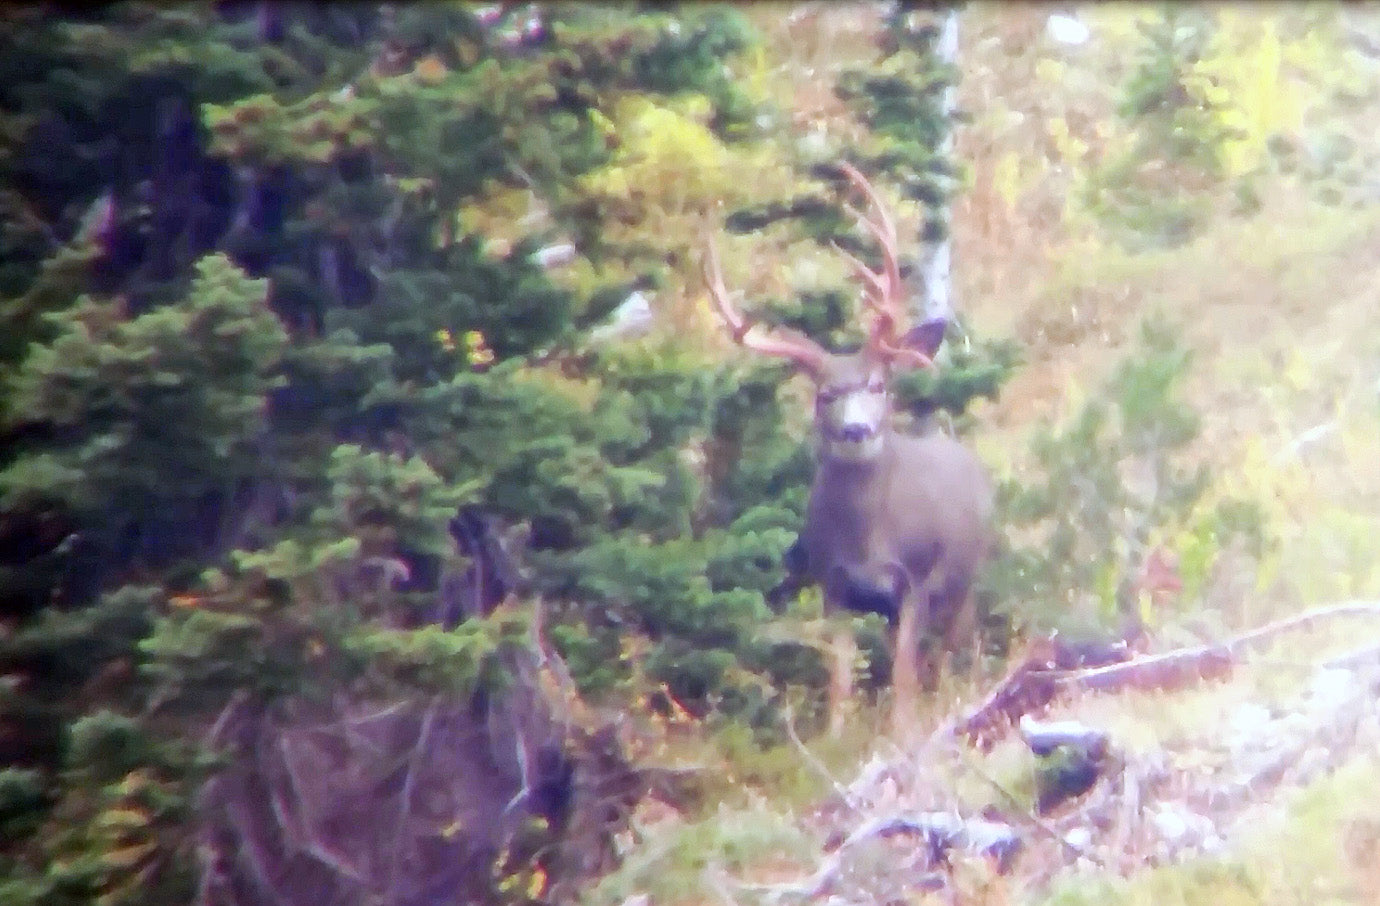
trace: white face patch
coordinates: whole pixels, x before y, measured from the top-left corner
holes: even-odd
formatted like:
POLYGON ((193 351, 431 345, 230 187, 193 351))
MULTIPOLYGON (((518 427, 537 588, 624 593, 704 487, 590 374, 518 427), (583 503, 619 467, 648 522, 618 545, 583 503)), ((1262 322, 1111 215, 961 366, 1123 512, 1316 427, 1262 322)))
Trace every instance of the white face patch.
POLYGON ((860 461, 874 458, 882 447, 884 430, 889 408, 889 401, 884 379, 878 375, 854 384, 821 388, 817 400, 817 417, 819 432, 826 453, 835 458, 851 461, 860 461))
POLYGON ((887 410, 887 401, 884 393, 874 393, 865 389, 848 393, 844 396, 840 408, 840 425, 844 427, 855 426, 863 426, 871 433, 875 433, 881 426, 887 410))

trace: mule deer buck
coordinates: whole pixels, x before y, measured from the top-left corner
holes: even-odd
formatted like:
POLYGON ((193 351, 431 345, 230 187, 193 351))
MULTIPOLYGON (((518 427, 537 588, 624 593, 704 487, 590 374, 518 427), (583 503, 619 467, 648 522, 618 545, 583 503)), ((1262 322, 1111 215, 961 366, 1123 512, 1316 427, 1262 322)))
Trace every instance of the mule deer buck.
MULTIPOLYGON (((987 550, 993 491, 982 466, 966 448, 944 434, 913 436, 893 429, 888 379, 901 368, 933 367, 932 359, 942 342, 945 322, 938 319, 907 331, 894 223, 883 202, 863 175, 845 162, 839 166, 875 209, 873 218, 849 208, 880 243, 883 265, 877 272, 844 251, 861 282, 868 320, 865 342, 857 352, 833 353, 804 335, 789 330, 759 330, 730 301, 712 240, 707 240, 703 263, 704 279, 715 307, 737 343, 754 352, 788 359, 815 383, 815 428, 818 462, 798 550, 803 553, 802 573, 823 588, 826 614, 847 610, 885 610, 893 629, 893 727, 904 730, 926 668, 921 644, 929 637, 939 637, 949 651, 975 637, 976 628, 970 590, 974 575, 987 550)), ((851 695, 854 640, 850 629, 834 629, 829 700, 830 731, 836 735, 842 728, 844 700, 851 695)))

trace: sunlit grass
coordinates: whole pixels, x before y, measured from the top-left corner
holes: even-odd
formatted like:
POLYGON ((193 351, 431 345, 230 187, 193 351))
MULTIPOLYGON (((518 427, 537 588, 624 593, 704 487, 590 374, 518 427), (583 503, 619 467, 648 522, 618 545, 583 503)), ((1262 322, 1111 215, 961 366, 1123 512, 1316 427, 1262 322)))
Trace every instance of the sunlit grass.
POLYGON ((1380 801, 1372 795, 1380 763, 1369 758, 1356 760, 1294 795, 1277 816, 1261 816, 1234 851, 1220 858, 1203 858, 1181 865, 1152 868, 1128 878, 1077 878, 1061 882, 1049 896, 1040 900, 1043 906, 1090 906, 1114 903, 1126 906, 1225 906, 1317 906, 1321 904, 1374 904, 1380 896, 1380 801))
POLYGON ((644 830, 640 839, 635 840, 618 871, 606 877, 581 899, 590 906, 616 906, 635 894, 647 895, 656 906, 722 902, 713 888, 731 878, 736 882, 768 881, 807 874, 818 845, 801 828, 796 817, 759 797, 744 808, 722 808, 697 820, 671 823, 644 830))

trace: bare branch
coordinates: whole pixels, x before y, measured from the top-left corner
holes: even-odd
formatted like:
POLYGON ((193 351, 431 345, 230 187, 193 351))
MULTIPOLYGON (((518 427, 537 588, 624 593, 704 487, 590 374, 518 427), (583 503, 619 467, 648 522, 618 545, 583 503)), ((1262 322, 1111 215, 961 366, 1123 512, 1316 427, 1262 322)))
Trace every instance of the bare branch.
POLYGON ((402 859, 402 850, 407 839, 406 829, 407 821, 410 815, 417 771, 429 742, 439 703, 438 698, 433 698, 423 715, 417 735, 417 740, 408 758, 408 766, 400 795, 399 814, 396 823, 393 850, 390 858, 389 881, 387 888, 389 892, 388 901, 392 901, 396 892, 398 880, 398 869, 402 859))
POLYGON ((1364 601, 1351 601, 1319 608, 1273 622, 1231 638, 1221 644, 1234 653, 1243 647, 1266 639, 1292 629, 1303 628, 1315 622, 1341 616, 1365 616, 1380 617, 1380 602, 1364 601))
POLYGON ((1057 844, 1068 854, 1076 858, 1086 858, 1097 864, 1101 864, 1090 852, 1069 842, 1058 830, 1035 814, 1031 814, 1018 797, 984 770, 970 757, 964 756, 963 761, 966 768, 981 779, 996 791, 1012 806, 1011 814, 1057 844))
POLYGON ((794 717, 791 709, 788 705, 784 717, 784 721, 790 740, 809 766, 829 782, 844 803, 853 811, 861 813, 862 807, 856 800, 848 788, 835 778, 815 755, 808 749, 800 738, 794 724, 794 717))

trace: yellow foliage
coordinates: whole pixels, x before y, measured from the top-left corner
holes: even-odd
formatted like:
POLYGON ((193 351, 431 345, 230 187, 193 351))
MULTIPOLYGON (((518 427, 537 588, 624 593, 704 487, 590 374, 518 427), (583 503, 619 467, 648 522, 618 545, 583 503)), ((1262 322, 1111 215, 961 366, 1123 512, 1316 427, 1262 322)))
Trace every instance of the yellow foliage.
POLYGON ((599 381, 594 377, 584 378, 566 375, 556 369, 533 367, 517 371, 513 376, 513 380, 530 382, 540 385, 545 389, 558 393, 585 412, 592 412, 599 397, 599 381))
POLYGON ((143 862, 157 850, 157 844, 153 841, 146 841, 113 848, 103 854, 102 859, 108 866, 119 869, 131 869, 143 862))
POLYGON ((463 235, 473 233, 502 238, 512 236, 515 226, 530 221, 534 214, 541 213, 531 190, 524 188, 491 185, 486 193, 478 200, 461 208, 456 214, 456 230, 463 235))
POLYGON ((528 883, 527 892, 529 899, 538 900, 546 893, 547 875, 539 865, 532 870, 528 883))
POLYGON ((729 153, 705 124, 710 106, 703 96, 694 96, 673 106, 659 104, 644 96, 630 95, 618 101, 609 120, 620 145, 609 165, 585 177, 585 187, 593 193, 617 200, 641 200, 641 207, 681 210, 691 198, 705 199, 730 193, 736 180, 728 176, 726 164, 729 153))
POLYGON ((1269 137, 1277 134, 1296 135, 1303 127, 1305 81, 1285 70, 1286 50, 1293 61, 1313 60, 1320 63, 1316 49, 1305 49, 1305 44, 1317 44, 1309 29, 1291 29, 1288 44, 1281 38, 1277 11, 1254 8, 1249 11, 1226 6, 1218 9, 1218 27, 1205 57, 1196 64, 1186 87, 1207 105, 1218 107, 1224 124, 1236 133, 1222 144, 1222 162, 1229 177, 1256 171, 1266 160, 1269 137))
POLYGON ((106 828, 119 829, 136 829, 146 827, 152 823, 152 816, 145 809, 137 807, 111 807, 102 812, 99 820, 101 825, 106 828))
POLYGON ((1304 391, 1312 384, 1315 373, 1314 364, 1298 350, 1291 351, 1291 353, 1282 373, 1285 384, 1293 391, 1304 391))
POLYGON ((771 82, 773 67, 767 55, 766 45, 758 44, 740 62, 736 83, 745 93, 751 103, 760 104, 768 101, 772 98, 771 82))
POLYGON ((993 188, 1004 201, 1008 207, 1014 206, 1021 190, 1020 179, 1019 159, 1016 153, 1010 152, 1001 157, 996 163, 992 178, 993 188))
POLYGON ((617 129, 615 123, 606 116, 598 108, 591 108, 589 112, 589 117, 591 122, 603 137, 607 138, 612 138, 616 133, 617 129))
POLYGON ((469 360, 476 365, 488 365, 494 363, 495 355, 488 346, 483 333, 477 330, 469 330, 464 335, 465 345, 469 360))
POLYGON ((1071 134, 1066 118, 1060 117, 1053 117, 1048 124, 1048 128, 1051 140, 1062 161, 1075 164, 1081 161, 1088 152, 1088 144, 1071 134))

